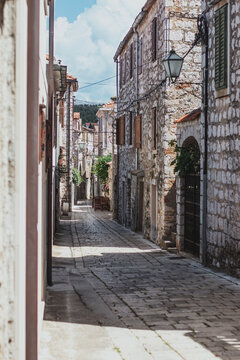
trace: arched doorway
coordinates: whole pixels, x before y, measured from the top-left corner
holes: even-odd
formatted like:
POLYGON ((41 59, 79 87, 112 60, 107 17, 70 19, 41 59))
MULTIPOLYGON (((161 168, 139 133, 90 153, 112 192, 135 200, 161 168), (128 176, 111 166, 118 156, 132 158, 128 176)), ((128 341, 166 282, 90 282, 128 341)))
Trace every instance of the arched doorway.
POLYGON ((198 257, 200 253, 200 152, 198 144, 194 137, 188 137, 183 144, 183 148, 186 154, 186 158, 188 161, 187 171, 185 175, 184 196, 184 251, 189 252, 198 257))

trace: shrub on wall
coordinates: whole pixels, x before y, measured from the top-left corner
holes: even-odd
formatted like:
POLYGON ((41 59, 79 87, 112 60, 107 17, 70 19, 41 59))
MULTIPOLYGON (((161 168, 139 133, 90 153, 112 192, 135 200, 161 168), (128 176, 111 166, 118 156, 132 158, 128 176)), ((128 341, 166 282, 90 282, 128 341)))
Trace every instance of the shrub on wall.
POLYGON ((187 147, 182 147, 178 146, 176 140, 170 140, 169 145, 174 147, 175 157, 175 158, 171 163, 172 167, 174 164, 174 171, 176 174, 177 172, 180 177, 183 177, 190 173, 197 174, 200 172, 200 157, 199 150, 196 146, 192 145, 191 145, 187 147))
POLYGON ((72 170, 72 180, 73 184, 76 184, 74 185, 78 186, 84 181, 78 169, 74 168, 72 170))
POLYGON ((101 184, 106 185, 108 178, 108 167, 109 167, 108 163, 112 161, 112 155, 106 155, 108 156, 99 157, 97 162, 93 165, 92 172, 96 174, 101 184))

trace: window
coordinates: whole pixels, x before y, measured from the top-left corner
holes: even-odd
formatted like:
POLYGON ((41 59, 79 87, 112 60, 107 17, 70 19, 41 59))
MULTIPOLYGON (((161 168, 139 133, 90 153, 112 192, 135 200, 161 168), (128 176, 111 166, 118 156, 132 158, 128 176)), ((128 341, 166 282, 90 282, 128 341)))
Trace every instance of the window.
POLYGON ((107 149, 108 143, 108 112, 106 115, 105 130, 105 146, 107 149))
POLYGON ((153 108, 152 111, 152 133, 151 144, 152 149, 156 149, 157 145, 157 123, 156 112, 156 108, 153 108))
POLYGON ((142 37, 139 41, 138 54, 138 74, 140 75, 142 73, 143 59, 143 39, 142 37))
POLYGON ((123 71, 124 72, 123 75, 123 86, 126 82, 126 75, 127 61, 126 52, 124 55, 123 71))
POLYGON ((142 126, 141 115, 135 117, 135 122, 134 126, 135 130, 135 142, 134 146, 137 148, 141 148, 142 140, 142 126))
POLYGON ((133 68, 134 62, 133 55, 134 57, 133 46, 133 42, 130 47, 130 80, 133 76, 133 68))
POLYGON ((119 66, 120 70, 119 79, 119 83, 120 89, 122 88, 123 80, 123 66, 122 59, 120 59, 119 66))
POLYGON ((133 123, 132 125, 133 121, 133 114, 134 113, 130 112, 129 119, 129 145, 132 145, 133 135, 133 123))
POLYGON ((123 117, 116 119, 116 144, 119 145, 125 145, 125 116, 121 116, 123 117))
POLYGON ((215 86, 216 90, 220 90, 228 87, 228 82, 228 3, 220 8, 215 12, 215 86))
POLYGON ((152 61, 154 62, 157 58, 157 18, 155 17, 152 22, 152 61))

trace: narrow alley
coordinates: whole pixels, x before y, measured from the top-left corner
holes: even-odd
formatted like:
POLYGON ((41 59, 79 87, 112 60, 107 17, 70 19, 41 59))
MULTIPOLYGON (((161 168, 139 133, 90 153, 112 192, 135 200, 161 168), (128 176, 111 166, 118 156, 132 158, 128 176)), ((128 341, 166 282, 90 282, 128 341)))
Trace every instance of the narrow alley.
POLYGON ((240 281, 204 267, 196 261, 164 251, 157 246, 113 221, 109 212, 93 211, 89 205, 84 204, 73 209, 72 220, 62 220, 56 234, 53 249, 53 286, 48 288, 45 312, 42 328, 40 350, 40 360, 143 360, 152 359, 173 360, 178 359, 193 360, 223 359, 240 359, 240 306, 239 301, 240 281))

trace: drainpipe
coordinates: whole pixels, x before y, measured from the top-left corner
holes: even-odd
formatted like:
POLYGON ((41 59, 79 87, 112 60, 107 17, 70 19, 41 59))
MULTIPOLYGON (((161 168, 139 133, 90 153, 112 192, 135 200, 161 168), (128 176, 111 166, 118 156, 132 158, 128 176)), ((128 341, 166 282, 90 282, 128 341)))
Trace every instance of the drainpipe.
POLYGON ((52 155, 53 150, 54 122, 54 77, 53 72, 54 50, 54 0, 51 0, 49 7, 49 70, 48 93, 48 121, 49 135, 48 144, 50 149, 48 154, 49 158, 47 159, 49 163, 48 164, 48 221, 47 225, 48 229, 47 248, 47 282, 49 286, 52 286, 52 254, 53 232, 53 172, 53 153, 52 155))
MULTIPOLYGON (((117 145, 117 160, 116 179, 116 188, 117 186, 115 205, 115 214, 114 214, 117 220, 119 218, 118 214, 119 204, 119 169, 120 165, 119 152, 119 145, 117 145)), ((114 62, 116 62, 116 85, 117 103, 117 111, 116 118, 118 118, 119 104, 119 86, 118 88, 119 80, 119 65, 118 67, 119 62, 118 59, 114 62)))
POLYGON ((66 144, 67 148, 67 180, 68 198, 68 209, 70 213, 71 211, 71 191, 70 172, 70 132, 71 114, 71 84, 69 81, 68 88, 68 103, 67 122, 67 140, 66 144))
POLYGON ((209 62, 208 56, 209 48, 208 27, 207 20, 205 15, 200 19, 204 32, 203 31, 204 37, 205 61, 204 76, 204 90, 203 101, 204 123, 204 150, 203 173, 203 216, 202 231, 203 235, 202 240, 202 261, 203 265, 207 266, 207 179, 208 157, 208 83, 209 77, 208 60, 209 62))
POLYGON ((28 75, 27 78, 27 183, 26 200, 27 204, 26 225, 26 360, 37 360, 38 355, 38 228, 38 163, 39 157, 37 144, 39 137, 39 38, 40 18, 39 20, 40 9, 38 0, 28 0, 28 33, 27 64, 28 75))

